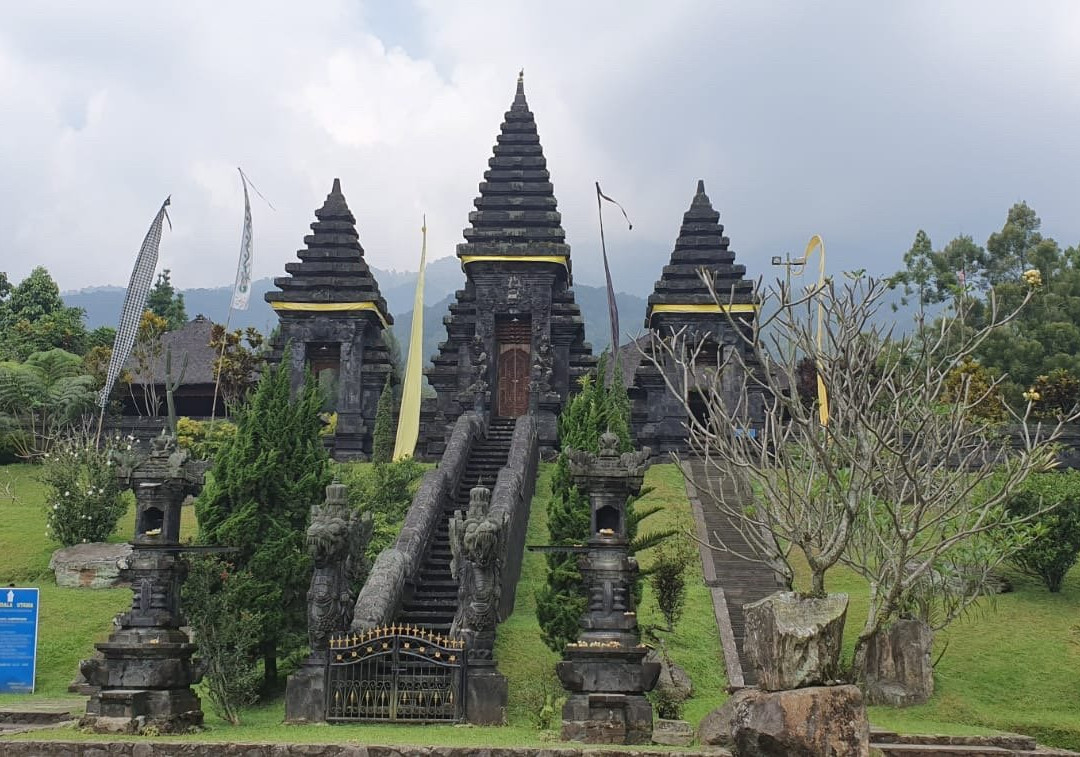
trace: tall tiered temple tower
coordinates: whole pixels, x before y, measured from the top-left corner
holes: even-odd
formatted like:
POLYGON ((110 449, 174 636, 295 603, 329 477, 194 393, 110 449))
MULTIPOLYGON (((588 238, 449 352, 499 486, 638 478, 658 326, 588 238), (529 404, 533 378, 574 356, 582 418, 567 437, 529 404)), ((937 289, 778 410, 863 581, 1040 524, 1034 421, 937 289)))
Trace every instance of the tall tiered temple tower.
POLYGON ((336 460, 366 459, 371 453, 377 402, 392 367, 382 333, 393 321, 366 260, 351 213, 337 178, 323 206, 314 212, 317 220, 311 224, 312 234, 304 237, 305 248, 296 252, 300 261, 286 264, 287 276, 273 280, 280 291, 268 291, 264 297, 280 318, 280 328, 272 344, 271 360, 280 361, 288 344, 293 390, 301 384, 305 370, 312 370, 327 393, 326 410, 338 413, 333 449, 336 460))
POLYGON ((424 402, 419 455, 441 455, 447 431, 465 410, 479 409, 496 418, 514 418, 533 411, 537 417, 541 445, 552 449, 556 443, 556 417, 577 379, 596 364, 589 344, 585 342, 583 320, 572 291, 570 254, 535 122, 524 93, 523 77, 519 75, 515 98, 504 119, 474 208, 457 253, 467 278, 444 320, 448 333, 426 374, 437 396, 424 402))
MULTIPOLYGON (((649 335, 642 345, 647 351, 649 338, 667 337, 684 328, 708 343, 696 365, 705 369, 710 358, 715 362, 725 349, 740 349, 750 365, 753 349, 737 334, 732 321, 748 331, 756 318, 758 309, 753 282, 745 279, 745 266, 736 263, 718 216, 705 192, 704 182, 699 180, 696 192, 686 213, 671 257, 648 300, 645 322, 649 335), (702 268, 713 278, 720 305, 710 294, 700 275, 702 268)), ((683 404, 667 390, 661 371, 645 358, 637 365, 630 391, 632 402, 632 430, 638 446, 648 445, 657 454, 687 450, 686 413, 683 404)), ((728 370, 723 377, 728 402, 736 402, 741 379, 728 370)), ((696 405, 694 389, 688 388, 691 407, 696 405)), ((752 413, 759 411, 755 404, 748 411, 752 413)))

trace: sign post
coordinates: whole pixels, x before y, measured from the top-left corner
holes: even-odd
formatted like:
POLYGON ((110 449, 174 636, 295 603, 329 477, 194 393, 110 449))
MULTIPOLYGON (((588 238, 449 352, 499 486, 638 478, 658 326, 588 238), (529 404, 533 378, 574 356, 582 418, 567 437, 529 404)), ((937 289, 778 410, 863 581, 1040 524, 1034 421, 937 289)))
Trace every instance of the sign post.
POLYGON ((35 682, 38 624, 39 588, 0 588, 0 693, 33 693, 35 682))

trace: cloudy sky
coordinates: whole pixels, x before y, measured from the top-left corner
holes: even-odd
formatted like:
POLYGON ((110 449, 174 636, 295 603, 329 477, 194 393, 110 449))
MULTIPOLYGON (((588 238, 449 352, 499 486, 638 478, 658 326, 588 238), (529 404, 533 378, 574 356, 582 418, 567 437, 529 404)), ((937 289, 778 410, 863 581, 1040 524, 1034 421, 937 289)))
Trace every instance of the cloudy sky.
POLYGON ((813 232, 825 237, 831 269, 895 270, 918 228, 925 228, 938 246, 962 232, 984 241, 1015 201, 1026 199, 1042 216, 1044 231, 1066 244, 1080 243, 1080 4, 1071 2, 788 2, 504 0, 497 2, 310 0, 303 2, 187 0, 180 2, 4 3, 0 35, 0 268, 17 281, 35 265, 47 265, 64 289, 126 282, 137 246, 163 197, 171 193, 173 229, 162 245, 162 264, 184 288, 231 283, 239 243, 242 202, 235 166, 240 165, 277 210, 255 201, 256 276, 277 275, 296 250, 335 176, 340 177, 370 261, 381 268, 414 269, 418 258, 420 217, 427 212, 431 256, 452 255, 522 66, 581 283, 600 278, 594 179, 632 214, 633 232, 609 225, 617 288, 635 291, 660 273, 698 178, 703 178, 740 259, 754 276, 767 272, 771 255, 799 251, 813 232))

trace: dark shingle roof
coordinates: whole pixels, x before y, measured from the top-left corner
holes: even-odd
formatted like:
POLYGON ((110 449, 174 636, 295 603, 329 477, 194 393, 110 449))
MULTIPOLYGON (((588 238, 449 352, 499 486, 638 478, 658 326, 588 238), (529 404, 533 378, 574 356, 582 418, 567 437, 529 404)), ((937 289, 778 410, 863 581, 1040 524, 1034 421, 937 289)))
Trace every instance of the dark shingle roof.
POLYGON ((186 385, 195 384, 214 384, 213 365, 217 356, 209 344, 213 322, 200 315, 178 330, 165 333, 161 338, 162 346, 160 353, 154 357, 145 376, 138 373, 138 366, 134 353, 129 359, 125 367, 132 374, 132 383, 137 385, 151 382, 159 384, 164 383, 165 375, 165 358, 167 350, 171 349, 173 378, 178 377, 185 354, 187 358, 187 366, 182 383, 186 385))

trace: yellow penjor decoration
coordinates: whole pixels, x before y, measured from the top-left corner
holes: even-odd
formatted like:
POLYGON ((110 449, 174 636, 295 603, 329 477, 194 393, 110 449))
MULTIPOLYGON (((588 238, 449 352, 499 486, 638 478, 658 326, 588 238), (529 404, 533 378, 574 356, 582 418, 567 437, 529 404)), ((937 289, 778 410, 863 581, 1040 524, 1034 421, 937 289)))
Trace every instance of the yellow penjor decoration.
POLYGON ((393 459, 399 460, 413 455, 419 434, 421 392, 424 297, 424 283, 426 264, 426 215, 422 227, 423 240, 420 265, 414 300, 409 348, 402 394, 393 459))
POLYGON ((818 296, 816 342, 818 357, 818 365, 816 370, 819 417, 822 426, 827 426, 829 419, 829 411, 827 389, 822 377, 820 363, 822 355, 825 312, 821 292, 825 285, 825 246, 820 236, 815 234, 808 242, 801 262, 804 266, 816 249, 819 253, 819 277, 815 291, 818 296))

